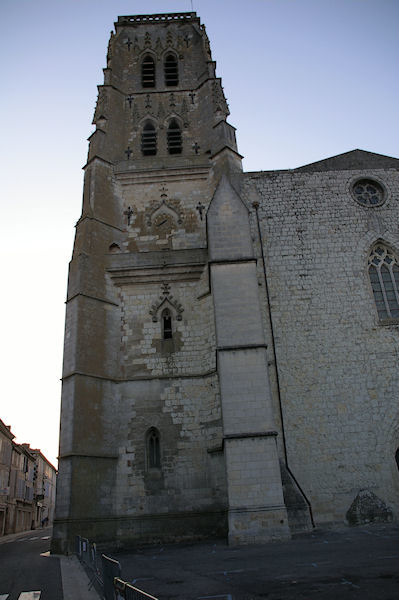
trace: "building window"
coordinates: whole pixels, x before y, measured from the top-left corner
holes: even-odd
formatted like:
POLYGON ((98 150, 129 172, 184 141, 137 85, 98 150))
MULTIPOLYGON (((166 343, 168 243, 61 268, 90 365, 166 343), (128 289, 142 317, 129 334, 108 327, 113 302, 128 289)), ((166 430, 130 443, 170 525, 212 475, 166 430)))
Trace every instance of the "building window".
POLYGON ((168 87, 173 86, 178 86, 178 64, 176 56, 173 54, 168 54, 165 59, 164 64, 165 85, 168 87))
POLYGON ((145 88, 155 88, 155 63, 153 58, 150 54, 146 54, 143 60, 141 65, 142 87, 145 88))
POLYGON ((399 265, 397 260, 391 251, 382 244, 377 244, 370 254, 368 270, 377 310, 378 314, 380 320, 393 319, 399 319, 399 265))
POLYGON ((156 130, 154 126, 151 121, 147 121, 144 125, 142 132, 141 145, 142 154, 146 156, 149 155, 156 155, 157 151, 157 135, 156 130))
POLYGON ((182 150, 182 139, 181 130, 179 125, 176 119, 172 119, 168 126, 167 135, 167 145, 169 154, 181 154, 182 150))
POLYGON ((383 204, 385 198, 384 191, 381 185, 377 182, 373 180, 367 179, 362 179, 355 182, 352 187, 352 194, 356 201, 362 205, 368 207, 374 207, 383 204))
POLYGON ((172 339, 172 316, 170 311, 167 307, 162 313, 161 317, 162 325, 162 336, 164 340, 168 339, 172 339))
POLYGON ((160 449, 160 436, 158 430, 153 427, 148 430, 147 435, 147 441, 146 445, 147 449, 147 464, 148 468, 161 468, 160 449))

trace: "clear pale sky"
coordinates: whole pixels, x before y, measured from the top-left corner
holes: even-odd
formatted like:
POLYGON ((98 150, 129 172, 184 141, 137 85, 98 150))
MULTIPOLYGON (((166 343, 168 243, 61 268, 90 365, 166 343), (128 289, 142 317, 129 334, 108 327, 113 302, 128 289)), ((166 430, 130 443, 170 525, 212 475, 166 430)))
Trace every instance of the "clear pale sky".
POLYGON ((1 318, 1 392, 0 416, 20 441, 39 448, 56 464, 58 440, 65 300, 68 262, 71 255, 75 224, 80 215, 82 191, 82 167, 85 162, 98 84, 102 84, 109 33, 118 15, 196 11, 207 28, 218 75, 222 78, 231 113, 229 120, 236 127, 239 147, 247 171, 292 168, 357 148, 398 157, 399 55, 399 0, 192 0, 171 1, 97 0, 2 0, 0 8, 2 77, 1 114, 2 211, 0 244, 2 269, 1 318))

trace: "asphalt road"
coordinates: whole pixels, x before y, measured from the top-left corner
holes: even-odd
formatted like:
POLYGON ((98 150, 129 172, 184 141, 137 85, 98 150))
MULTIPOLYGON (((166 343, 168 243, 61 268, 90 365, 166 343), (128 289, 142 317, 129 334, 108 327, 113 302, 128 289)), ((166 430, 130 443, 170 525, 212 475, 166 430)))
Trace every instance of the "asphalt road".
POLYGON ((63 600, 62 582, 59 558, 48 556, 50 545, 51 528, 30 531, 18 538, 5 541, 0 541, 0 596, 9 594, 8 600, 18 600, 20 593, 25 591, 41 591, 41 600, 63 600))
POLYGON ((108 553, 120 561, 122 568, 122 578, 133 583, 137 587, 162 600, 266 600, 399 600, 399 526, 395 523, 325 531, 317 530, 313 533, 288 541, 252 546, 229 547, 223 542, 150 546, 128 552, 108 553))

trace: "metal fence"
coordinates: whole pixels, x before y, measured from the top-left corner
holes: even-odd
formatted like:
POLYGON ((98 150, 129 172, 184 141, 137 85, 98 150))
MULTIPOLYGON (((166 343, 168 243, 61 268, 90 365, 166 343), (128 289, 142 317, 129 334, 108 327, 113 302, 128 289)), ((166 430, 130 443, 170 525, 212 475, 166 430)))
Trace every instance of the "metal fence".
POLYGON ((119 562, 103 554, 102 553, 101 560, 102 564, 103 582, 103 592, 105 600, 115 600, 114 579, 121 575, 121 566, 119 562))
POLYGON ((99 591, 101 591, 103 587, 103 578, 102 573, 99 567, 97 555, 96 544, 91 542, 86 538, 80 536, 76 536, 75 541, 75 551, 78 558, 85 567, 90 579, 89 584, 89 590, 93 587, 99 591))
POLYGON ((127 582, 125 582, 116 576, 114 580, 115 598, 117 600, 157 600, 157 598, 142 591, 127 582))
POLYGON ((90 578, 89 589, 93 587, 98 591, 104 600, 159 600, 126 582, 121 579, 121 566, 118 561, 102 554, 100 561, 97 555, 96 543, 92 543, 86 538, 76 536, 75 547, 75 551, 77 556, 88 572, 90 578))

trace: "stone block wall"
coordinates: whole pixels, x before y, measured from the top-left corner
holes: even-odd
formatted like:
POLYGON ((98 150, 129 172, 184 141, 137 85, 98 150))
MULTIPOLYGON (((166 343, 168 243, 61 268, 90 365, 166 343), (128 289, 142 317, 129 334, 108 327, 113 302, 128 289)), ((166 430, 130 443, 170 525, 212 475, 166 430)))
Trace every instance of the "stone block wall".
POLYGON ((367 259, 373 243, 382 239, 397 253, 399 249, 398 218, 399 182, 396 170, 365 169, 339 171, 251 173, 245 175, 244 193, 249 205, 257 195, 266 264, 286 435, 289 464, 311 501, 317 522, 344 521, 346 512, 360 489, 370 489, 397 513, 399 484, 394 456, 399 443, 398 418, 399 378, 396 374, 399 345, 399 324, 382 325, 379 321, 367 271, 367 259), (381 182, 386 189, 386 202, 381 206, 367 208, 354 201, 350 189, 356 178, 371 178, 381 182))

